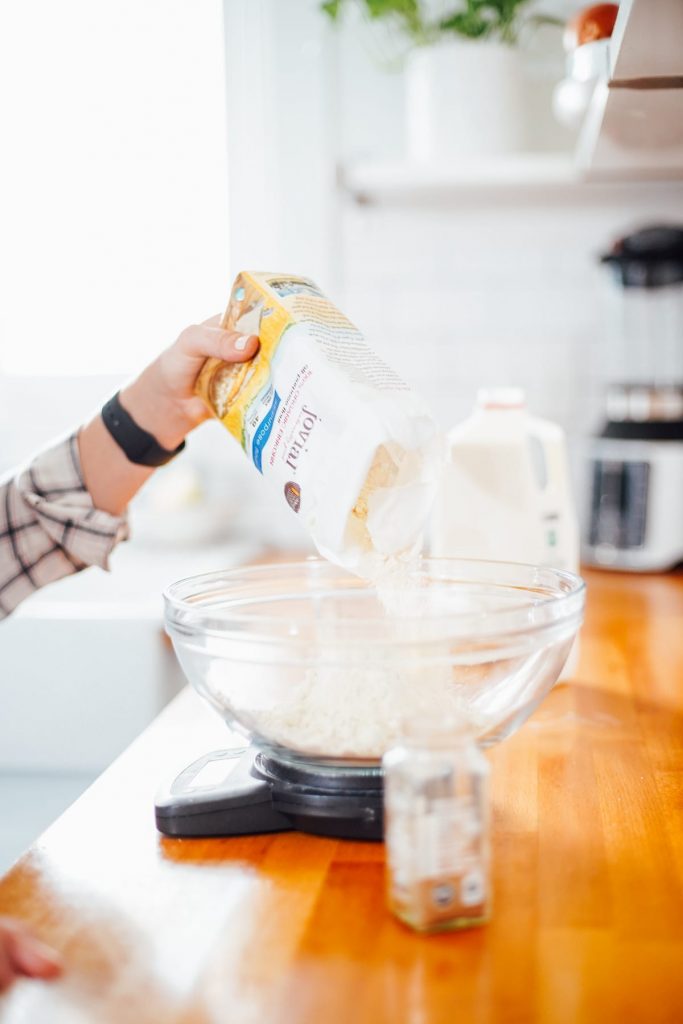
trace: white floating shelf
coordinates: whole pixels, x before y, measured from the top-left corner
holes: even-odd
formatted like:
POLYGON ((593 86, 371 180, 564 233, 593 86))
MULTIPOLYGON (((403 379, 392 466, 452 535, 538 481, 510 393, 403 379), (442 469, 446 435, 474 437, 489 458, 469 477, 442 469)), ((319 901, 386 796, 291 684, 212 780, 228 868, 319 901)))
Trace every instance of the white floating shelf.
POLYGON ((534 154, 523 153, 491 158, 450 163, 422 163, 406 161, 355 163, 342 168, 340 172, 341 185, 360 202, 440 198, 462 192, 497 189, 535 189, 539 187, 564 188, 578 181, 577 172, 569 155, 561 154, 534 154))
POLYGON ((362 162, 341 166, 338 171, 339 186, 359 204, 416 205, 442 205, 481 200, 503 202, 512 201, 580 202, 628 199, 636 191, 648 189, 651 194, 675 181, 681 186, 680 172, 676 166, 660 165, 657 173, 643 174, 627 165, 607 168, 601 173, 596 167, 579 166, 573 154, 518 154, 497 158, 453 164, 423 164, 406 161, 380 162, 362 162))

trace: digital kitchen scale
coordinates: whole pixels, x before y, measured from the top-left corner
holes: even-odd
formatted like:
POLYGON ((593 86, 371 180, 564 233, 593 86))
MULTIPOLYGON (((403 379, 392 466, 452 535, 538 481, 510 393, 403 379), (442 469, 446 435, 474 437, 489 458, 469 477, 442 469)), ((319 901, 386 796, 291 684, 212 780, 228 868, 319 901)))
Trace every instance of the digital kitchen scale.
POLYGON ((281 759, 272 753, 248 747, 212 751, 195 761, 158 793, 155 803, 156 826, 160 832, 174 837, 232 836, 292 830, 333 837, 381 841, 383 834, 383 777, 380 767, 350 767, 281 759))

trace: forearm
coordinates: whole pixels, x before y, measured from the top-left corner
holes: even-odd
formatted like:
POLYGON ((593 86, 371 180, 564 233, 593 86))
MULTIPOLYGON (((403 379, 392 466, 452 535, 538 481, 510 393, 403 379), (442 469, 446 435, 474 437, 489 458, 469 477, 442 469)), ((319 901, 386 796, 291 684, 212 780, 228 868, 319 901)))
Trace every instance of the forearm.
MULTIPOLYGON (((153 436, 159 445, 168 451, 175 450, 188 433, 211 415, 193 390, 196 378, 206 358, 211 355, 234 361, 251 358, 258 348, 258 337, 243 336, 221 330, 210 322, 185 330, 174 346, 158 357, 134 380, 120 392, 120 402, 138 426, 153 436)), ((129 502, 153 472, 151 468, 131 463, 111 436, 99 414, 80 431, 79 448, 85 482, 96 506, 115 515, 121 514, 129 502)))
MULTIPOLYGON (((153 468, 136 464, 130 461, 106 428, 102 417, 99 413, 81 429, 78 439, 80 460, 86 486, 96 507, 115 515, 121 515, 132 498, 154 472, 153 468)), ((159 444, 170 451, 175 449, 194 425, 174 410, 173 406, 159 397, 158 387, 154 387, 155 363, 120 392, 120 403, 141 428, 152 434, 159 444)))
POLYGON ((152 468, 135 465, 129 461, 108 432, 99 414, 80 431, 78 438, 79 452, 86 486, 95 506, 113 515, 121 515, 125 510, 129 502, 153 472, 152 468))
POLYGON ((95 508, 84 484, 76 439, 71 437, 39 455, 24 471, 0 484, 0 618, 8 614, 25 598, 42 586, 94 564, 106 568, 112 548, 128 534, 125 519, 95 508))

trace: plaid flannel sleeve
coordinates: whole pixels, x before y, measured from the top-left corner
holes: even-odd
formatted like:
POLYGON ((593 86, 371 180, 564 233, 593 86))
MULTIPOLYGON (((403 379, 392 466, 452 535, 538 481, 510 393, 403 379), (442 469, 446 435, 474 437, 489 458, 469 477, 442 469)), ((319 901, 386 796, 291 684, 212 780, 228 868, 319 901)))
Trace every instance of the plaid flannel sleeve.
POLYGON ((0 483, 0 619, 6 616, 25 598, 44 585, 91 565, 107 568, 110 553, 118 542, 129 537, 126 517, 116 517, 95 508, 83 480, 75 434, 50 449, 40 454, 19 474, 0 483))

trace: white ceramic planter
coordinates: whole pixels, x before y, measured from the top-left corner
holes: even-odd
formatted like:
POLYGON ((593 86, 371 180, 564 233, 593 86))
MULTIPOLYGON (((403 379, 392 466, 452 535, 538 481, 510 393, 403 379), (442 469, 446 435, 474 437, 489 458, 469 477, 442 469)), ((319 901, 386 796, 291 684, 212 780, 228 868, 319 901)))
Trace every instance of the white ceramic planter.
POLYGON ((406 71, 407 143, 409 158, 421 161, 491 156, 514 152, 524 148, 524 82, 521 58, 517 49, 494 42, 452 40, 420 48, 411 54, 406 71))

